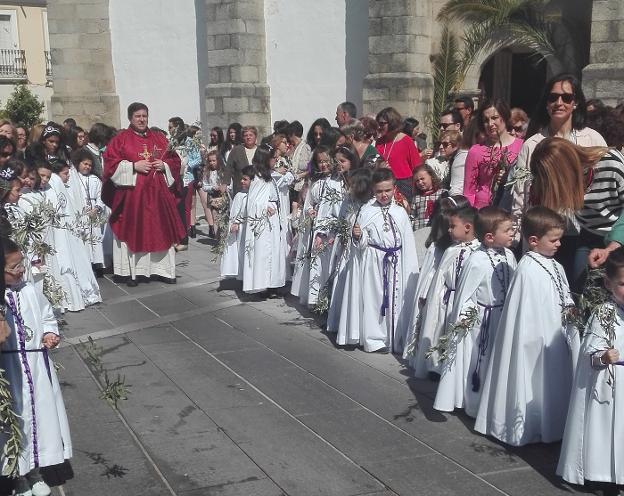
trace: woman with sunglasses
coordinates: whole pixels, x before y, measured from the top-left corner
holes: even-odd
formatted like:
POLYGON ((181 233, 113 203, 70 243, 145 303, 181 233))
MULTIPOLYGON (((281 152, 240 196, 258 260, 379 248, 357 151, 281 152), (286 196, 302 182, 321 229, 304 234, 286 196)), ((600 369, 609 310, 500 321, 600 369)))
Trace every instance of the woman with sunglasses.
MULTIPOLYGON (((518 225, 525 210, 529 198, 530 178, 529 166, 534 149, 544 139, 550 137, 557 137, 565 139, 576 145, 584 147, 595 146, 607 146, 606 142, 598 132, 586 126, 587 113, 586 108, 586 100, 579 81, 573 74, 561 74, 554 77, 546 84, 544 92, 526 134, 527 138, 520 152, 515 169, 510 176, 512 183, 512 213, 518 225)), ((566 247, 564 245, 559 253, 566 247)))

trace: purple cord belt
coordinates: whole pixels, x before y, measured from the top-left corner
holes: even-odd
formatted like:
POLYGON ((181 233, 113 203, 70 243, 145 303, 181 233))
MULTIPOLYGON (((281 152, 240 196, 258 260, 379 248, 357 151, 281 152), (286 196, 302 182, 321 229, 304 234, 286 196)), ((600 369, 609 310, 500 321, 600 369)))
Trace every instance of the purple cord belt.
POLYGON ((472 376, 472 390, 475 392, 479 391, 481 382, 479 373, 482 360, 487 351, 489 343, 489 332, 491 315, 492 309, 503 307, 503 304, 493 305, 487 305, 477 302, 478 305, 484 308, 484 312, 480 328, 477 363, 472 376))
POLYGON ((401 250, 402 246, 387 248, 389 247, 384 247, 374 244, 367 245, 384 253, 383 262, 383 297, 381 309, 381 316, 386 316, 386 311, 389 307, 390 294, 389 289, 389 281, 388 274, 391 262, 395 266, 395 271, 398 260, 397 252, 401 250))

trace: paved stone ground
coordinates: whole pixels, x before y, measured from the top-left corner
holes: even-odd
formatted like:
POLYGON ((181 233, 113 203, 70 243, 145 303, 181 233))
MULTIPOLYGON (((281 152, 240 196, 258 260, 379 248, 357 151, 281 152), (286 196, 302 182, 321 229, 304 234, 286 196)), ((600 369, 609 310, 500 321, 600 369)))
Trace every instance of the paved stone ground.
POLYGON ((72 428, 75 478, 62 488, 65 495, 295 496, 486 495, 555 495, 576 492, 553 475, 560 445, 535 445, 513 450, 473 432, 471 420, 462 415, 444 415, 431 409, 436 387, 433 382, 411 379, 399 357, 336 348, 312 316, 290 298, 257 302, 220 283, 207 238, 201 232, 188 251, 178 256, 178 285, 152 283, 129 288, 102 281, 104 303, 68 317, 64 345, 54 356, 63 366, 60 376, 72 428), (102 361, 111 379, 120 373, 131 386, 131 395, 114 410, 98 397, 100 384, 84 359, 86 336, 92 336, 103 350, 102 361))

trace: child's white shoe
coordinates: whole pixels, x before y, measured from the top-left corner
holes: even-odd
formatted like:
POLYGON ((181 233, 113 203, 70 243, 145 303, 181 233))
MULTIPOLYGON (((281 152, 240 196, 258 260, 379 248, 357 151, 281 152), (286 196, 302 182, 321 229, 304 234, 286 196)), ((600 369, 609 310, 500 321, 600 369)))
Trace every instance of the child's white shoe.
POLYGON ((36 482, 32 485, 31 492, 32 496, 48 496, 52 493, 50 487, 43 481, 41 480, 36 482))
POLYGON ((16 480, 15 487, 15 496, 32 496, 32 492, 28 480, 24 477, 20 477, 16 480))

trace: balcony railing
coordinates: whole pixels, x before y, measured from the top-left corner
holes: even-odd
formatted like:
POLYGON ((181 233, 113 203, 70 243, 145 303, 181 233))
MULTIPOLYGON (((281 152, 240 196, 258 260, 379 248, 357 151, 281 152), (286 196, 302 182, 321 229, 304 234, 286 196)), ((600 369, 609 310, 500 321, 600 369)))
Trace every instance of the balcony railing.
POLYGON ((51 80, 53 75, 52 72, 52 62, 51 55, 49 51, 44 51, 45 56, 46 72, 46 76, 48 80, 51 80))
POLYGON ((15 79, 19 80, 23 79, 27 79, 26 58, 23 50, 0 49, 0 79, 15 79))

